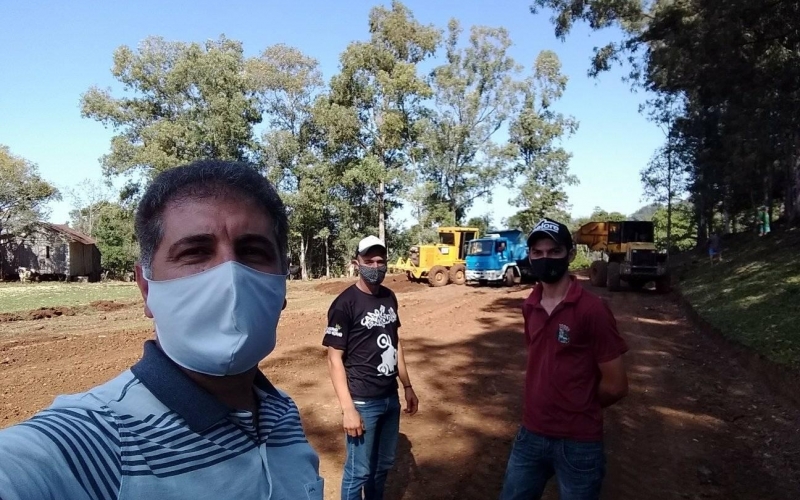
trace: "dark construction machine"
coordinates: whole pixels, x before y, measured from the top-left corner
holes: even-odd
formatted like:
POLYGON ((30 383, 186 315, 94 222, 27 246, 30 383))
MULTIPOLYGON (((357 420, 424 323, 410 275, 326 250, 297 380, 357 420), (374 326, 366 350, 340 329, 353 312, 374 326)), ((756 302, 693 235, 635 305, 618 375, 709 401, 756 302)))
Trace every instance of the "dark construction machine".
POLYGON ((618 222, 591 222, 583 225, 574 235, 575 243, 588 246, 590 250, 601 253, 601 259, 593 262, 590 268, 590 280, 594 286, 605 286, 612 291, 620 290, 622 280, 634 289, 640 289, 650 282, 654 282, 657 292, 666 293, 672 288, 666 253, 659 252, 654 243, 654 227, 651 221, 620 221, 618 222))

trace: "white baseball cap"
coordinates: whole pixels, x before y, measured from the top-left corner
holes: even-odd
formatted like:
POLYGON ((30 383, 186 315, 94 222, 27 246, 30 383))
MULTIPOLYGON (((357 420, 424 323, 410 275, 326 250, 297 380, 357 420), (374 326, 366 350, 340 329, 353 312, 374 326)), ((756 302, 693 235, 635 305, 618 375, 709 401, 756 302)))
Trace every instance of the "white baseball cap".
POLYGON ((365 254, 368 250, 376 246, 378 246, 386 250, 386 247, 383 241, 375 236, 371 235, 362 239, 359 243, 357 249, 357 254, 361 255, 365 254))

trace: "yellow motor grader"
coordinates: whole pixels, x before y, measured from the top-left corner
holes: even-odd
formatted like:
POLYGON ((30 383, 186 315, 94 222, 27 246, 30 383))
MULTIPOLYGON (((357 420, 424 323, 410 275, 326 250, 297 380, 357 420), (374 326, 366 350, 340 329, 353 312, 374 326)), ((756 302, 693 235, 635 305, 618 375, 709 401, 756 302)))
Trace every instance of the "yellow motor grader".
POLYGON ((465 263, 466 251, 468 242, 479 237, 479 229, 464 227, 439 227, 438 231, 439 243, 433 244, 411 246, 408 259, 399 258, 397 262, 389 265, 391 272, 405 272, 410 281, 420 281, 427 280, 431 286, 443 286, 451 283, 462 285, 466 283, 466 267, 465 263))

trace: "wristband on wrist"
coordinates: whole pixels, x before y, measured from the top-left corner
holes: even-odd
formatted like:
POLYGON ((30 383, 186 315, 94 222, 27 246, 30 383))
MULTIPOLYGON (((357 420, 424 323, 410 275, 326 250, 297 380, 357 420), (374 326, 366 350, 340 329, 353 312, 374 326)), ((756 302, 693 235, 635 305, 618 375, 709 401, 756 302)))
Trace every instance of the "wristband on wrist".
POLYGON ((412 388, 412 385, 410 384, 406 385, 404 385, 404 387, 405 389, 412 388))

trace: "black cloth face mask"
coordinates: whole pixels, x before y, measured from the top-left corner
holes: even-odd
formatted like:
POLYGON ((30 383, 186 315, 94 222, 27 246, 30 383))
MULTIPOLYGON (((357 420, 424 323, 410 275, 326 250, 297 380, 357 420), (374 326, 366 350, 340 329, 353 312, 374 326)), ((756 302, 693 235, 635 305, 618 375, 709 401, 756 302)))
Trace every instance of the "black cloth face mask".
POLYGON ((530 259, 533 273, 536 278, 545 283, 550 284, 558 282, 566 273, 569 267, 569 255, 562 258, 548 258, 530 259))

